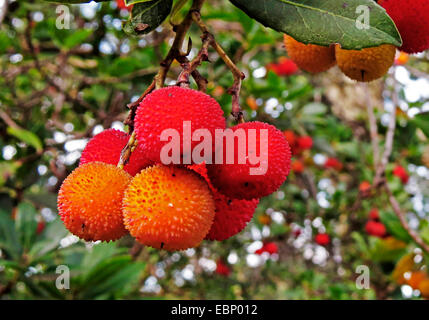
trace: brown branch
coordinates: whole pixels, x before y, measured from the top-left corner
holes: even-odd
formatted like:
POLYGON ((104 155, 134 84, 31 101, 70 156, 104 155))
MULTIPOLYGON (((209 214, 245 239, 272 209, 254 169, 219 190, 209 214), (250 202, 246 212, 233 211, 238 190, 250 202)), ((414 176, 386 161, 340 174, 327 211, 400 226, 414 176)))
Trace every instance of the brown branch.
POLYGON ((404 214, 401 209, 399 204, 389 187, 387 183, 385 183, 384 186, 388 195, 390 203, 403 228, 404 228, 416 244, 420 247, 427 253, 429 253, 429 245, 423 241, 423 240, 415 230, 411 229, 408 223, 404 214))
POLYGON ((192 12, 199 12, 205 0, 193 0, 193 3, 188 13, 180 24, 174 27, 176 34, 172 45, 165 59, 160 64, 160 68, 153 81, 139 99, 133 103, 128 105, 130 109, 130 113, 128 117, 125 121, 125 124, 129 125, 131 135, 127 144, 124 148, 121 153, 120 159, 118 163, 118 167, 122 168, 127 164, 132 153, 138 144, 134 130, 134 119, 136 112, 138 106, 147 94, 149 94, 152 90, 161 88, 164 84, 167 73, 170 68, 173 61, 179 57, 186 56, 189 52, 189 47, 187 53, 182 53, 181 51, 186 34, 192 23, 192 12))
POLYGON ((208 48, 211 43, 211 38, 208 33, 204 33, 201 37, 202 41, 202 46, 199 52, 195 58, 190 62, 186 59, 182 64, 183 69, 178 78, 177 83, 178 86, 189 87, 190 83, 189 79, 191 74, 195 72, 198 67, 200 66, 203 61, 208 61, 208 48))
POLYGON ((366 96, 366 100, 367 110, 369 122, 370 131, 370 135, 373 151, 373 164, 375 168, 378 166, 378 163, 380 159, 378 132, 377 122, 374 111, 374 107, 372 101, 369 88, 367 83, 363 83, 361 84, 365 92, 366 96))
POLYGON ((234 80, 232 87, 228 89, 228 93, 232 95, 232 109, 231 114, 233 115, 237 122, 244 122, 243 113, 240 106, 239 101, 239 97, 241 86, 242 81, 245 77, 244 73, 242 73, 226 53, 223 49, 215 40, 214 36, 209 31, 207 27, 201 19, 201 15, 197 10, 192 13, 192 18, 202 31, 203 33, 212 38, 210 43, 213 48, 224 62, 230 70, 233 76, 234 80))
POLYGON ((386 135, 385 149, 381 161, 377 167, 376 174, 375 178, 373 182, 373 186, 377 187, 380 183, 385 173, 386 167, 393 149, 393 144, 394 136, 396 125, 396 114, 398 103, 398 99, 396 89, 396 85, 392 93, 393 108, 388 126, 388 129, 386 135))

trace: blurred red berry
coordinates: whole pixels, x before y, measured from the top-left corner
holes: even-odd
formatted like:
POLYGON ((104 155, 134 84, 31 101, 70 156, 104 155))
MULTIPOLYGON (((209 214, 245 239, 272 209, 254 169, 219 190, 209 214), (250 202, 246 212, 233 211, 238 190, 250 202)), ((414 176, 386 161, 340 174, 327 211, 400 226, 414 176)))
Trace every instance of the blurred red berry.
POLYGON ((123 9, 128 9, 126 10, 131 11, 131 10, 133 6, 133 5, 126 6, 128 5, 126 5, 124 0, 116 0, 117 6, 118 8, 122 10, 123 9))
POLYGON ((293 231, 293 234, 295 238, 299 237, 300 236, 302 232, 301 229, 297 229, 293 231))
POLYGON ((217 262, 217 264, 215 272, 218 274, 226 277, 230 275, 231 271, 229 267, 220 259, 217 262))
POLYGON ((371 184, 367 181, 363 181, 359 186, 359 190, 361 193, 365 193, 369 192, 371 188, 371 184))
POLYGON ((255 251, 255 253, 260 255, 265 252, 270 253, 268 254, 273 254, 278 253, 278 246, 273 242, 268 242, 264 244, 263 247, 255 251))
POLYGON ((369 218, 372 220, 379 220, 379 213, 378 209, 374 208, 369 212, 369 218))
POLYGON ((283 57, 281 58, 280 58, 278 63, 271 63, 266 66, 266 69, 272 71, 279 76, 287 76, 292 75, 298 72, 299 68, 298 67, 292 60, 288 58, 283 57))
POLYGON ((296 173, 301 173, 303 172, 305 168, 303 162, 299 160, 294 160, 291 165, 291 171, 294 171, 296 173))
POLYGON ((329 244, 330 242, 330 236, 328 234, 324 233, 320 233, 315 236, 315 242, 320 245, 323 246, 325 246, 329 244))
POLYGON ((334 169, 338 171, 341 171, 343 167, 343 165, 338 159, 334 158, 328 158, 325 163, 324 166, 326 168, 330 168, 334 169))
POLYGON ((311 149, 311 148, 313 145, 313 139, 309 136, 302 136, 297 139, 297 146, 301 149, 305 150, 306 149, 311 149))
POLYGON ((37 225, 36 232, 36 234, 38 234, 42 233, 44 229, 46 224, 45 223, 43 220, 41 221, 39 221, 37 225))
POLYGON ((407 184, 408 180, 409 180, 409 176, 407 172, 402 166, 398 165, 394 168, 393 173, 396 176, 401 180, 403 184, 407 184))
POLYGON ((366 232, 370 235, 378 237, 384 237, 386 234, 386 229, 383 223, 371 220, 366 223, 365 228, 366 232))
POLYGON ((296 136, 294 132, 290 130, 284 130, 283 133, 291 148, 295 145, 297 137, 296 136))

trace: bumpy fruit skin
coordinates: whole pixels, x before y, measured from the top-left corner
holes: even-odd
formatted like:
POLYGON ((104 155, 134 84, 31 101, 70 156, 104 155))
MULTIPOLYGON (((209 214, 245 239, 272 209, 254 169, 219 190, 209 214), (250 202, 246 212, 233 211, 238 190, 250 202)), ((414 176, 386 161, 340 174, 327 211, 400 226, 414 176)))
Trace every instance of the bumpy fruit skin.
MULTIPOLYGON (((156 162, 161 162, 160 155, 163 146, 169 142, 164 141, 160 141, 161 133, 166 129, 175 129, 180 135, 180 147, 181 153, 183 156, 183 121, 191 121, 192 134, 196 129, 207 129, 210 133, 214 144, 215 129, 225 129, 225 119, 220 105, 212 98, 206 94, 195 90, 173 86, 159 89, 146 96, 138 108, 135 119, 135 127, 137 138, 148 158, 156 162)), ((191 150, 201 142, 197 141, 192 141, 191 150)))
POLYGON ((196 173, 184 168, 157 165, 145 169, 134 178, 125 192, 123 200, 123 207, 124 223, 130 234, 143 244, 156 248, 170 251, 183 250, 197 246, 205 237, 212 225, 215 211, 215 203, 207 183, 196 173))
POLYGON ((337 63, 339 67, 345 75, 354 80, 362 82, 369 82, 384 76, 392 65, 394 61, 396 49, 393 45, 381 45, 377 47, 367 48, 360 50, 347 50, 341 49, 340 45, 336 45, 335 52, 337 63))
MULTIPOLYGON (((82 153, 80 161, 80 165, 91 162, 98 161, 114 165, 118 164, 122 150, 126 145, 129 139, 129 135, 127 133, 114 129, 107 129, 96 135, 89 141, 82 153)), ((124 166, 124 170, 133 176, 151 164, 142 149, 138 146, 133 152, 128 163, 124 166)))
POLYGON ((297 64, 299 68, 312 73, 317 73, 325 71, 334 66, 336 62, 335 57, 335 50, 333 46, 328 47, 320 46, 312 44, 307 44, 301 43, 297 41, 288 35, 284 35, 284 43, 289 57, 297 64))
POLYGON ((290 171, 291 157, 291 151, 289 145, 284 136, 284 134, 273 126, 266 123, 258 122, 242 123, 231 128, 235 132, 242 129, 246 136, 246 142, 245 147, 246 157, 244 165, 238 163, 239 144, 236 138, 234 141, 233 150, 227 150, 228 144, 224 142, 223 163, 207 165, 208 173, 210 180, 216 189, 223 194, 231 198, 251 200, 269 195, 278 189, 285 180, 290 171), (267 164, 251 164, 248 157, 251 154, 259 155, 261 160, 267 158, 267 164), (261 130, 267 130, 268 136, 268 144, 267 148, 261 147, 261 130), (258 175, 250 172, 250 168, 257 168, 260 167, 265 167, 267 172, 258 175), (251 130, 255 130, 256 143, 250 143, 251 147, 256 147, 256 149, 249 148, 250 134, 251 130), (226 155, 234 153, 234 160, 232 165, 227 163, 226 155))
POLYGON ((215 203, 215 214, 213 223, 205 239, 210 240, 223 241, 237 234, 243 230, 251 220, 258 205, 259 201, 258 199, 247 200, 231 199, 217 191, 211 183, 208 177, 206 165, 202 164, 189 166, 190 169, 200 174, 207 182, 212 192, 215 203))
POLYGON ((377 3, 385 8, 387 13, 392 19, 397 27, 403 41, 402 45, 399 49, 408 53, 417 53, 429 49, 429 2, 426 0, 381 0, 377 3))
POLYGON ((121 209, 122 198, 125 190, 131 180, 131 176, 123 170, 112 165, 100 162, 92 162, 83 165, 74 170, 64 181, 60 189, 57 202, 59 214, 66 228, 75 235, 87 241, 94 241, 98 240, 107 241, 117 240, 127 233, 123 223, 123 219, 121 209))

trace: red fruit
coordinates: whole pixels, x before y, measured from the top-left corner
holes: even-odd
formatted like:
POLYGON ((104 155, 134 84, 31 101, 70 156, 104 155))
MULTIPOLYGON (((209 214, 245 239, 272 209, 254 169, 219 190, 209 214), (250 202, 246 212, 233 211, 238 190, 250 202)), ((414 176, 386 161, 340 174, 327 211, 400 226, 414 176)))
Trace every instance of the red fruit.
MULTIPOLYGON (((127 133, 114 129, 107 129, 96 135, 89 141, 82 153, 79 165, 92 162, 101 162, 114 165, 117 165, 119 161, 121 152, 126 145, 129 139, 129 135, 127 133)), ((124 166, 124 170, 133 176, 151 164, 145 155, 142 149, 138 146, 133 152, 131 156, 128 164, 124 166)))
POLYGON ((295 172, 296 173, 301 173, 303 172, 305 168, 303 162, 299 160, 294 160, 291 165, 291 171, 295 172))
POLYGON ((249 122, 242 123, 232 128, 234 133, 242 133, 246 140, 238 139, 234 139, 234 145, 231 147, 229 143, 224 143, 223 164, 217 164, 207 165, 208 173, 210 179, 215 188, 228 197, 249 200, 262 197, 270 194, 277 190, 285 180, 290 171, 291 153, 290 148, 282 132, 277 129, 273 126, 262 122, 249 122), (233 164, 227 164, 226 155, 234 154, 233 164), (260 156, 256 164, 251 164, 255 155, 260 156), (242 155, 238 157, 239 150, 243 149, 242 155), (245 164, 240 164, 238 160, 244 160, 245 164), (263 133, 266 133, 266 137, 268 141, 265 141, 263 133))
POLYGON ((396 176, 401 180, 403 184, 407 184, 408 180, 409 180, 409 176, 407 172, 402 166, 398 165, 394 168, 393 173, 396 176))
POLYGON ((371 210, 369 214, 369 218, 372 220, 379 220, 379 213, 378 209, 375 208, 371 209, 371 210))
POLYGON ((280 58, 278 63, 271 63, 266 66, 267 70, 271 70, 272 71, 279 76, 287 76, 292 75, 298 72, 300 70, 293 60, 283 57, 281 58, 280 58))
POLYGON ((328 234, 324 233, 320 233, 315 236, 315 242, 320 245, 323 246, 325 246, 329 244, 330 242, 330 236, 328 234))
POLYGON ((124 0, 116 0, 117 6, 118 8, 122 10, 123 9, 128 9, 126 10, 131 11, 131 10, 133 6, 133 5, 126 6, 128 5, 126 5, 124 0))
POLYGON ((295 145, 297 138, 294 132, 290 130, 284 130, 283 133, 291 148, 295 145))
POLYGON ((359 191, 363 193, 365 193, 369 192, 371 188, 371 184, 367 181, 363 181, 359 186, 359 191))
MULTIPOLYGON (((221 107, 213 98, 206 94, 199 91, 174 86, 159 89, 146 96, 137 109, 135 120, 135 128, 138 140, 148 158, 156 162, 162 161, 160 156, 163 146, 170 143, 166 141, 161 141, 161 133, 165 130, 177 132, 179 136, 177 141, 180 146, 180 157, 187 156, 186 161, 179 159, 182 164, 191 164, 191 154, 194 147, 200 143, 200 141, 190 141, 193 133, 198 129, 207 129, 211 135, 212 140, 214 145, 215 135, 215 129, 225 129, 225 120, 221 107), (190 124, 189 137, 185 128, 185 133, 183 127, 190 124), (184 150, 184 139, 191 144, 184 150)), ((169 141, 172 139, 170 135, 169 141)))
POLYGON ((220 275, 227 277, 230 275, 231 271, 229 267, 220 259, 217 262, 217 264, 215 272, 220 275))
POLYGON ((297 229, 293 231, 293 234, 295 238, 299 237, 300 236, 302 232, 301 229, 297 229))
POLYGON ((386 229, 384 225, 380 222, 370 220, 366 223, 365 228, 366 232, 370 235, 372 235, 378 237, 382 237, 386 235, 386 229))
POLYGON ((313 144, 313 139, 309 136, 302 136, 297 139, 297 144, 298 148, 305 150, 306 149, 311 149, 311 148, 313 144))
POLYGON ((429 1, 425 0, 381 0, 377 3, 385 8, 388 14, 392 19, 396 25, 403 41, 402 45, 399 49, 407 53, 417 53, 429 49, 429 1))
POLYGON ((122 204, 122 200, 124 192, 131 180, 131 176, 126 172, 113 165, 100 162, 91 162, 78 167, 65 179, 59 191, 57 201, 59 214, 66 228, 75 235, 87 241, 110 241, 118 239, 127 233, 123 223, 122 204))
POLYGON ((332 168, 338 171, 341 171, 343 167, 343 165, 340 161, 335 158, 328 158, 325 163, 324 167, 327 168, 332 168))
POLYGON ((38 234, 38 235, 42 233, 46 225, 44 221, 42 220, 38 222, 36 230, 36 234, 38 234))
POLYGON ((259 201, 258 199, 247 200, 231 199, 223 195, 216 190, 211 183, 207 175, 207 170, 205 164, 189 166, 189 168, 195 171, 205 178, 212 192, 215 203, 215 215, 213 223, 205 239, 221 241, 225 240, 235 235, 243 230, 252 218, 259 201))
POLYGON ((264 244, 263 247, 255 251, 255 254, 259 254, 260 255, 265 252, 269 253, 270 254, 274 254, 278 253, 278 246, 273 242, 268 242, 264 244))

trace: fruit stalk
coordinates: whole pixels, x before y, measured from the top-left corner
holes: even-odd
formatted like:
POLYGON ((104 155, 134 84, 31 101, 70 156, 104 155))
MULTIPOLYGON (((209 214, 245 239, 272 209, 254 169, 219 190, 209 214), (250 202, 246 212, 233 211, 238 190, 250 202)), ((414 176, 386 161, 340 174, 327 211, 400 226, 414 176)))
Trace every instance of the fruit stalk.
POLYGON ((242 73, 223 49, 215 40, 215 37, 209 31, 207 27, 201 19, 201 14, 197 11, 192 11, 192 18, 194 22, 198 25, 202 32, 212 39, 210 43, 213 48, 224 62, 230 70, 233 76, 234 80, 232 87, 228 89, 228 93, 232 95, 232 109, 231 113, 234 117, 237 122, 240 123, 244 122, 243 115, 239 102, 239 98, 241 87, 242 81, 245 77, 244 73, 242 73))

